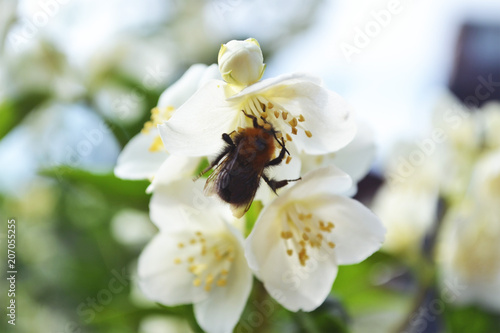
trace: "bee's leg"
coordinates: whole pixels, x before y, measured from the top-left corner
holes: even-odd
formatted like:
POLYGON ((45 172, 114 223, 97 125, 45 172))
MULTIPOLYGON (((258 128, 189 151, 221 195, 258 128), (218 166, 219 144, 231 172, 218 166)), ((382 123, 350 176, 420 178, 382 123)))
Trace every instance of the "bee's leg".
POLYGON ((252 119, 253 123, 253 127, 257 128, 261 126, 258 125, 258 121, 256 116, 248 114, 243 110, 242 111, 245 115, 247 117, 251 119, 252 119))
POLYGON ((276 190, 285 186, 290 182, 295 181, 301 180, 301 178, 299 178, 292 180, 283 180, 277 181, 273 179, 269 179, 265 174, 262 174, 262 177, 264 180, 269 186, 273 191, 273 192, 277 194, 276 191, 276 190))
POLYGON ((230 133, 229 134, 225 133, 222 134, 222 139, 232 147, 236 146, 235 145, 231 137, 231 134, 235 132, 234 131, 230 133))
POLYGON ((288 153, 284 145, 283 145, 281 150, 279 156, 275 158, 267 163, 266 167, 269 166, 274 166, 278 165, 282 162, 284 158, 286 153, 288 153))

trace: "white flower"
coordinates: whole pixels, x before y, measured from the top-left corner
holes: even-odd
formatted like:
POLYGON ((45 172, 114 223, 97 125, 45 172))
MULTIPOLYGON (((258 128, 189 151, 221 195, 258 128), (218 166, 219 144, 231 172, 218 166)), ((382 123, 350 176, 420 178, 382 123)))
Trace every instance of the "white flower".
POLYGON ((461 207, 451 211, 445 216, 444 223, 439 235, 437 250, 437 262, 440 269, 440 281, 444 288, 449 289, 451 285, 455 289, 449 290, 447 297, 453 302, 460 304, 467 304, 474 303, 500 312, 500 210, 497 205, 492 206, 479 203, 474 199, 468 202, 462 203, 461 207))
POLYGON ((201 327, 208 332, 231 332, 238 321, 246 303, 252 284, 252 276, 245 259, 242 246, 243 238, 241 232, 231 225, 232 217, 228 207, 220 205, 215 201, 205 197, 199 183, 194 183, 190 180, 186 179, 171 183, 168 187, 158 185, 151 200, 150 209, 151 220, 160 228, 159 234, 153 239, 140 256, 138 270, 140 287, 148 298, 169 306, 193 303, 195 316, 201 327))
MULTIPOLYGON (((152 110, 151 121, 146 122, 142 131, 130 140, 123 150, 119 157, 114 171, 116 176, 123 179, 152 179, 156 174, 161 165, 169 156, 168 152, 165 150, 156 126, 160 123, 167 121, 171 118, 175 110, 187 100, 198 88, 202 84, 208 80, 218 76, 216 64, 209 67, 202 64, 197 64, 190 67, 186 72, 179 80, 164 91, 160 97, 157 107, 152 110)), ((193 160, 192 163, 196 166, 199 160, 193 160)))
POLYGON ((355 135, 356 127, 351 113, 345 101, 339 96, 323 87, 319 79, 305 74, 295 73, 261 81, 243 88, 218 80, 209 81, 194 94, 172 117, 169 121, 158 127, 167 151, 173 154, 192 156, 201 156, 214 155, 219 152, 224 143, 221 137, 223 133, 230 133, 240 127, 251 127, 252 121, 245 116, 242 110, 259 118, 264 117, 285 139, 288 147, 295 144, 298 150, 311 154, 323 154, 335 151, 347 145, 355 135))
POLYGON ((292 311, 311 311, 318 307, 328 296, 337 273, 338 265, 353 264, 364 260, 379 248, 383 242, 385 231, 380 221, 371 211, 355 200, 338 195, 351 186, 351 178, 337 168, 331 166, 316 170, 306 175, 291 187, 286 189, 269 205, 264 208, 245 244, 245 252, 249 265, 256 275, 264 284, 269 293, 286 308, 292 311))
POLYGON ((260 80, 264 72, 265 68, 262 52, 258 43, 255 39, 251 38, 244 41, 238 41, 234 40, 222 45, 220 49, 218 57, 219 69, 223 79, 228 83, 240 86, 247 86, 260 80))

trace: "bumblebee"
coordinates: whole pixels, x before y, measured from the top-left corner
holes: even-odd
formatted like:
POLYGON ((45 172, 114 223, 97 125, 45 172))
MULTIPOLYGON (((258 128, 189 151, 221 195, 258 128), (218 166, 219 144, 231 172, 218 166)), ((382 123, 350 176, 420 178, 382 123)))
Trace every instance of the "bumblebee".
POLYGON ((211 195, 216 194, 224 201, 230 204, 234 217, 242 217, 249 208, 254 198, 262 178, 275 193, 277 189, 286 186, 289 182, 299 180, 275 180, 267 176, 265 170, 270 167, 279 165, 289 152, 286 148, 284 139, 279 140, 276 132, 270 124, 263 117, 259 119, 242 111, 246 117, 252 119, 253 127, 242 128, 229 134, 225 133, 221 136, 226 144, 222 151, 205 170, 203 170, 200 176, 212 169, 215 171, 208 177, 205 187, 205 195, 211 195), (276 147, 276 141, 281 148, 279 155, 273 158, 276 147))

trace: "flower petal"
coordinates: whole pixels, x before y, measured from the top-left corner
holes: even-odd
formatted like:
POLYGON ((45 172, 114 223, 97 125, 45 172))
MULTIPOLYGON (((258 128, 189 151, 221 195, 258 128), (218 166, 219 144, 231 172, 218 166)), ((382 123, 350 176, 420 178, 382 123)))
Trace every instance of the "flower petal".
POLYGON ((296 182, 294 185, 286 189, 282 192, 280 192, 280 196, 277 200, 277 204, 282 204, 290 200, 300 200, 309 197, 312 193, 315 196, 320 196, 324 194, 339 194, 343 193, 351 187, 352 181, 348 175, 338 168, 332 165, 320 168, 319 168, 310 172, 303 176, 301 180, 296 182))
POLYGON ((328 295, 337 273, 337 266, 334 251, 327 251, 324 247, 314 253, 305 266, 301 266, 296 256, 288 256, 284 241, 280 238, 279 225, 282 213, 275 201, 263 210, 251 233, 245 242, 245 253, 249 266, 263 283, 270 295, 286 308, 292 311, 311 311, 321 305, 328 295))
POLYGON ((360 122, 358 125, 358 130, 353 140, 345 147, 336 152, 332 160, 335 165, 350 175, 354 183, 356 183, 362 179, 369 171, 375 155, 375 146, 373 130, 366 122, 360 122))
POLYGON ((231 269, 227 277, 227 285, 224 287, 218 287, 212 290, 208 298, 194 305, 194 310, 197 321, 204 330, 208 332, 232 332, 240 317, 246 304, 252 285, 252 274, 246 262, 242 246, 243 238, 240 232, 229 226, 237 244, 238 251, 232 264, 231 269))
POLYGON ((278 85, 287 84, 297 81, 308 81, 320 85, 321 83, 321 79, 315 76, 309 75, 311 74, 297 72, 297 73, 286 74, 271 78, 260 81, 247 87, 240 92, 228 98, 228 101, 236 100, 250 95, 262 93, 278 85))
POLYGON ((209 79, 216 79, 218 76, 213 72, 214 65, 217 69, 216 64, 209 67, 204 64, 194 64, 184 73, 182 77, 164 91, 159 98, 158 107, 161 108, 172 106, 178 108, 190 97, 195 93, 197 89, 209 79))
POLYGON ((154 129, 147 134, 140 133, 133 137, 127 144, 119 156, 114 172, 117 177, 124 179, 136 180, 143 179, 151 179, 168 156, 168 153, 163 151, 151 152, 149 149, 158 133, 155 129, 154 129))
POLYGON ((309 154, 323 154, 333 152, 347 145, 354 138, 356 131, 356 125, 349 106, 339 95, 311 82, 305 81, 287 85, 274 87, 264 94, 270 101, 280 106, 295 116, 303 115, 306 119, 302 126, 312 133, 312 137, 308 137, 304 131, 298 131, 298 133, 294 138, 294 142, 299 149, 309 154))
POLYGON ((194 172, 195 172, 202 159, 201 157, 189 157, 183 156, 171 155, 162 164, 158 170, 150 186, 147 191, 149 193, 153 191, 156 186, 161 185, 167 185, 177 180, 184 179, 190 179, 194 176, 194 172))
POLYGON ((223 133, 230 133, 237 125, 241 111, 233 108, 226 102, 226 96, 225 89, 227 84, 221 81, 215 80, 211 80, 202 87, 185 103, 177 110, 169 121, 159 126, 161 136, 166 148, 170 153, 178 155, 195 156, 206 156, 213 155, 219 152, 224 143, 221 137, 223 133))
POLYGON ((140 256, 138 264, 139 284, 141 289, 148 298, 166 305, 177 305, 190 303, 200 301, 208 296, 204 293, 199 291, 193 285, 193 275, 189 271, 185 265, 174 263, 177 254, 179 239, 187 238, 191 235, 188 231, 183 233, 161 233, 154 238, 146 247, 140 256))
POLYGON ((331 239, 336 245, 334 251, 335 251, 338 264, 342 265, 358 263, 368 257, 379 249, 383 243, 386 231, 379 218, 363 205, 355 200, 341 196, 335 195, 323 196, 319 201, 316 197, 309 203, 315 207, 314 214, 327 221, 332 221, 335 226, 331 233, 331 239))
POLYGON ((208 230, 212 228, 220 227, 221 218, 228 219, 232 215, 227 205, 223 205, 215 199, 205 196, 203 190, 204 183, 200 181, 194 182, 190 179, 182 179, 166 185, 160 184, 156 187, 150 202, 150 217, 153 222, 160 230, 169 232, 183 230, 188 227, 194 228, 198 230, 208 230))
POLYGON ((364 177, 369 171, 375 155, 375 145, 373 135, 373 131, 369 125, 361 121, 358 125, 358 130, 353 140, 345 147, 334 153, 323 155, 312 155, 302 154, 301 158, 302 162, 302 172, 306 173, 321 166, 334 165, 338 167, 349 175, 353 180, 354 185, 364 177))

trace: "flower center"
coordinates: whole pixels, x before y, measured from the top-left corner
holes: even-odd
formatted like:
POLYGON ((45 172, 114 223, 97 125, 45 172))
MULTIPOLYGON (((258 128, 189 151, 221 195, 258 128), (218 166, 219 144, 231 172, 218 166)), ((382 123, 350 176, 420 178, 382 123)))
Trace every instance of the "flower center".
MULTIPOLYGON (((258 118, 263 117, 268 123, 272 124, 275 129, 285 133, 285 141, 293 141, 292 135, 297 135, 299 130, 303 131, 308 138, 312 137, 312 133, 304 127, 304 122, 306 121, 305 117, 301 114, 294 116, 278 104, 269 101, 264 97, 259 95, 255 95, 245 100, 241 107, 246 112, 254 115, 258 118)), ((282 133, 277 133, 278 138, 282 137, 282 133)))
MULTIPOLYGON (((160 124, 164 122, 169 120, 172 116, 175 110, 174 106, 168 106, 162 109, 156 107, 151 110, 151 115, 150 120, 145 123, 141 132, 141 133, 145 134, 149 134, 152 128, 156 128, 160 124)), ((157 152, 164 151, 164 146, 162 141, 160 135, 156 135, 154 138, 152 143, 148 150, 151 152, 157 152)))
POLYGON ((281 233, 280 235, 284 242, 287 254, 291 256, 296 252, 300 265, 305 266, 310 257, 310 251, 316 251, 325 246, 331 249, 335 248, 335 243, 330 240, 332 231, 335 227, 333 223, 328 221, 326 222, 319 219, 301 205, 294 203, 287 207, 282 215, 281 233))
POLYGON ((193 235, 195 236, 186 241, 178 243, 179 251, 187 254, 182 257, 178 257, 174 259, 174 264, 185 264, 188 270, 193 276, 193 285, 196 287, 202 287, 206 292, 210 292, 213 287, 224 287, 227 283, 227 277, 230 270, 231 264, 234 260, 235 254, 235 248, 233 244, 227 237, 218 235, 207 239, 202 232, 198 231, 193 235))

